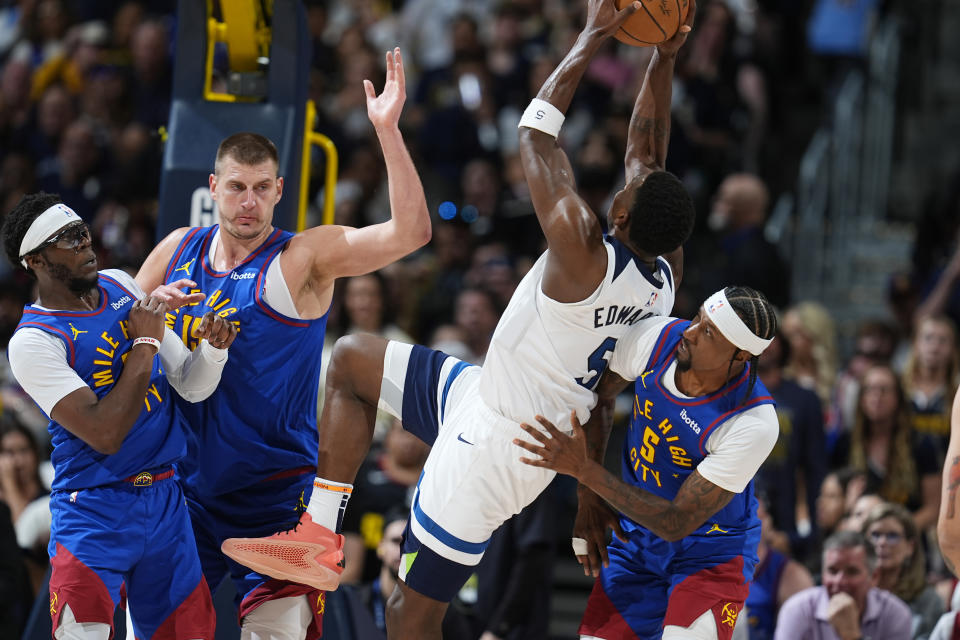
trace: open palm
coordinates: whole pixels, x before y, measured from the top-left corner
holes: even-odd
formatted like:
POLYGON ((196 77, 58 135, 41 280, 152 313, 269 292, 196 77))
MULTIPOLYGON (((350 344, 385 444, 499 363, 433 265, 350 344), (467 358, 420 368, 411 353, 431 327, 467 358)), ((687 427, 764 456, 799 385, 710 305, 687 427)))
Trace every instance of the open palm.
POLYGON ((377 97, 372 81, 364 80, 368 116, 373 125, 378 128, 382 127, 395 126, 398 122, 406 96, 405 87, 405 77, 399 47, 386 53, 386 78, 383 92, 377 97))

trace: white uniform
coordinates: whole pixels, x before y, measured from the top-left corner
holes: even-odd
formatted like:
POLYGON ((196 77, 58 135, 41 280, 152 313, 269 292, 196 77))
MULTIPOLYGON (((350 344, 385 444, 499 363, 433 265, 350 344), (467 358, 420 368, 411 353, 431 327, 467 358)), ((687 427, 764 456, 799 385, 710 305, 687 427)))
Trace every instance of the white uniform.
POLYGON ((596 403, 594 389, 619 338, 644 317, 669 314, 675 298, 673 275, 666 260, 657 258, 658 269, 654 274, 616 239, 604 239, 609 263, 602 283, 584 301, 564 304, 548 298, 541 289, 547 254, 542 255, 517 288, 496 329, 482 369, 423 347, 390 342, 385 357, 380 407, 401 418, 405 428, 433 446, 414 497, 408 531, 399 575, 414 589, 438 600, 449 600, 469 574, 461 576, 441 564, 446 561, 468 568, 478 563, 494 530, 532 501, 547 487, 556 472, 519 462, 524 452, 512 442, 514 438, 530 439, 518 423, 535 424, 534 415, 544 415, 562 429, 570 429, 569 414, 574 407, 583 423, 596 403))
POLYGON ((597 399, 593 391, 619 338, 635 323, 650 316, 668 316, 672 309, 675 295, 672 273, 666 259, 657 258, 659 270, 654 274, 617 240, 607 238, 608 265, 604 280, 590 296, 581 302, 561 303, 546 296, 541 289, 547 254, 542 255, 518 286, 498 324, 487 352, 480 381, 480 396, 490 408, 515 421, 531 422, 536 414, 543 415, 561 429, 570 430, 569 413, 575 408, 580 421, 585 423, 597 399))

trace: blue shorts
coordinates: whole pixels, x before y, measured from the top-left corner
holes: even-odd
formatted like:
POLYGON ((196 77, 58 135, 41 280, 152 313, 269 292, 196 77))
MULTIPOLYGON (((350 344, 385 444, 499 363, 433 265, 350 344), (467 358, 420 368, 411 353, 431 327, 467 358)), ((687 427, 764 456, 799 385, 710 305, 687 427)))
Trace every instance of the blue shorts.
POLYGON ((741 545, 714 544, 689 538, 672 544, 648 532, 634 531, 627 534, 629 542, 625 543, 614 537, 608 548, 610 564, 602 569, 591 594, 579 629, 579 634, 601 638, 659 638, 665 625, 688 627, 706 611, 712 611, 720 640, 728 640, 749 591, 749 581, 745 576, 753 573, 753 559, 730 553, 730 549, 741 545))
POLYGON ((132 621, 137 636, 144 638, 214 638, 215 618, 209 589, 203 578, 187 510, 179 484, 171 477, 144 487, 125 482, 71 492, 55 491, 49 500, 52 517, 51 537, 48 549, 51 560, 50 607, 54 630, 58 627, 65 607, 69 607, 76 621, 109 624, 112 631, 115 608, 125 594, 130 603, 132 621))
POLYGON ((319 637, 322 617, 322 604, 320 592, 311 587, 277 580, 252 571, 224 555, 221 551, 222 540, 234 537, 263 537, 292 528, 297 523, 309 500, 315 469, 308 468, 277 475, 233 493, 200 499, 186 487, 185 492, 203 573, 213 592, 229 574, 236 587, 236 602, 241 620, 245 615, 264 602, 278 598, 305 595, 318 604, 311 628, 317 633, 308 632, 308 637, 319 637))

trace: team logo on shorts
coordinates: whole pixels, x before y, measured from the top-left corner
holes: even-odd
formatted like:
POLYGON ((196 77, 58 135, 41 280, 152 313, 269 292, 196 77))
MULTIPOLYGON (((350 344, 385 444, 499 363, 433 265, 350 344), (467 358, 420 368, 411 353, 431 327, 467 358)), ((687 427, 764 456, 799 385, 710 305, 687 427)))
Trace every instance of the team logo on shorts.
POLYGON ((725 603, 722 608, 721 613, 721 624, 725 624, 732 628, 735 625, 738 614, 737 605, 731 602, 732 603, 725 603))
POLYGON ((133 482, 134 486, 141 487, 151 486, 153 483, 153 477, 151 473, 145 471, 138 474, 135 478, 133 482))
POLYGON ((56 593, 52 593, 50 599, 50 614, 52 617, 56 615, 56 609, 58 602, 58 597, 56 593))
POLYGON ((325 610, 325 592, 320 592, 317 598, 316 607, 316 611, 317 615, 323 615, 325 610))

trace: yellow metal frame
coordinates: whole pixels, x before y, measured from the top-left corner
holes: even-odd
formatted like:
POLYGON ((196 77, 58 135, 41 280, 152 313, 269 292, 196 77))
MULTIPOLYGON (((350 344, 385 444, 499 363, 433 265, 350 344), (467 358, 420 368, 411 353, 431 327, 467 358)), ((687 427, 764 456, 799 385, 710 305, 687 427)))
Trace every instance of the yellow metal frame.
POLYGON ((255 71, 258 67, 258 57, 268 55, 272 35, 255 0, 219 0, 225 21, 221 22, 213 18, 213 0, 207 0, 207 43, 203 95, 206 100, 221 102, 254 102, 256 98, 248 98, 212 91, 213 66, 215 46, 219 41, 227 44, 230 69, 234 71, 255 71))
POLYGON ((322 147, 326 156, 325 195, 322 218, 322 224, 332 224, 334 220, 335 196, 336 182, 338 167, 338 151, 330 138, 314 130, 314 124, 316 117, 316 106, 312 100, 307 100, 304 132, 300 192, 300 203, 297 220, 297 232, 303 231, 306 227, 306 216, 308 205, 308 197, 311 168, 310 158, 312 145, 316 144, 322 147))

